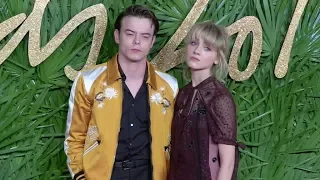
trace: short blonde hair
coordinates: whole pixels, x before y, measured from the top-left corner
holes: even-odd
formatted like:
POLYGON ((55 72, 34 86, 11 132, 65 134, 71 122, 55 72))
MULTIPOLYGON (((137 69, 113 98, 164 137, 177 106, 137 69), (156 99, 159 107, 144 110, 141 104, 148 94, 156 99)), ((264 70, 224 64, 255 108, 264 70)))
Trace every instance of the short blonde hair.
MULTIPOLYGON (((228 35, 225 28, 217 26, 215 23, 209 21, 205 21, 194 25, 186 36, 185 43, 188 44, 192 41, 196 39, 202 39, 207 43, 213 46, 217 53, 218 63, 217 65, 213 65, 212 68, 212 75, 218 80, 222 82, 225 82, 225 78, 227 77, 228 73, 228 65, 226 57, 228 52, 229 46, 229 42, 228 35)), ((185 75, 190 77, 190 68, 185 74, 185 75)))

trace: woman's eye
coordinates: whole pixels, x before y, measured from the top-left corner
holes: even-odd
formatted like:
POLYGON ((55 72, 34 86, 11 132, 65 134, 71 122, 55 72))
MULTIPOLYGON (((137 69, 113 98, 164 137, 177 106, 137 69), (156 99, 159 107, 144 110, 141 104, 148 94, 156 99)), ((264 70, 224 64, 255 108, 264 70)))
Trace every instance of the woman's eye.
POLYGON ((205 47, 204 49, 205 51, 209 51, 212 50, 208 47, 205 47))

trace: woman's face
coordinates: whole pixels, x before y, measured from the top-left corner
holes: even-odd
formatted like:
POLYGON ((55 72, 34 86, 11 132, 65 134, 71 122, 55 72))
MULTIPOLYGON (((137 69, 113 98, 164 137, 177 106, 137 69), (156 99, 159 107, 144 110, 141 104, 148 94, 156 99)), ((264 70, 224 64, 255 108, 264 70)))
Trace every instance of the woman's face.
POLYGON ((186 51, 186 61, 187 65, 192 69, 190 70, 200 70, 211 69, 213 65, 219 64, 218 63, 218 61, 216 49, 210 44, 206 42, 201 38, 199 39, 193 39, 187 44, 186 51))

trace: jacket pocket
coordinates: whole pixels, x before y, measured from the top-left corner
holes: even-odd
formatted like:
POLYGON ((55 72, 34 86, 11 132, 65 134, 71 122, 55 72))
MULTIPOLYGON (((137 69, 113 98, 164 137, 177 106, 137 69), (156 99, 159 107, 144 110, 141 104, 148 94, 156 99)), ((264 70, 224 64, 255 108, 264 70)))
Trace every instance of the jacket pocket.
POLYGON ((97 141, 96 140, 94 144, 93 144, 88 148, 84 151, 83 156, 87 155, 87 154, 99 146, 99 142, 97 141))

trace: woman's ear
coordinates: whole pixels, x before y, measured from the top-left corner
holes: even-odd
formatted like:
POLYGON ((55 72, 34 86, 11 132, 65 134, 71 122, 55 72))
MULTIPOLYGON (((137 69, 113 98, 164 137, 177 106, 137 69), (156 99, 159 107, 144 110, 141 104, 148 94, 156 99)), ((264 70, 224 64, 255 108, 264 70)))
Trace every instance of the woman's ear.
POLYGON ((218 49, 217 54, 215 60, 213 62, 214 65, 216 65, 220 63, 222 60, 223 62, 223 55, 224 57, 223 51, 219 50, 218 49))
POLYGON ((217 53, 217 55, 213 62, 213 65, 216 65, 220 62, 221 58, 220 53, 217 53))

